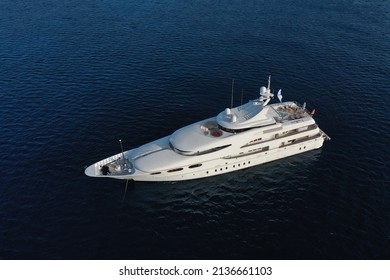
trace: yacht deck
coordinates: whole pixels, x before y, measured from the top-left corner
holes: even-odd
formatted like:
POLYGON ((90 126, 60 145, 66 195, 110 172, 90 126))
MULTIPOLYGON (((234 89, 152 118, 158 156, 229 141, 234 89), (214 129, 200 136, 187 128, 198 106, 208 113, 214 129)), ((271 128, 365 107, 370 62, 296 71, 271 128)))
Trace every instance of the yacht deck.
POLYGON ((279 122, 283 123, 283 122, 295 120, 305 118, 310 116, 310 113, 304 108, 297 103, 295 102, 284 102, 286 103, 273 104, 269 106, 274 110, 270 111, 277 122, 279 122))

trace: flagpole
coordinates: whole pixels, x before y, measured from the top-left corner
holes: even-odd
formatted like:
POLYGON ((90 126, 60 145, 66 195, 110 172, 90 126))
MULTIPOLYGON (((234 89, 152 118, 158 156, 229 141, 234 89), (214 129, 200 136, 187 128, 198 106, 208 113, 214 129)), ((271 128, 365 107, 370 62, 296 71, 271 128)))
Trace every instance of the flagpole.
POLYGON ((268 85, 267 89, 270 89, 271 77, 271 75, 269 75, 268 80, 268 85))
POLYGON ((122 155, 123 162, 124 166, 126 166, 124 154, 122 143, 122 142, 121 138, 119 141, 120 143, 122 155))

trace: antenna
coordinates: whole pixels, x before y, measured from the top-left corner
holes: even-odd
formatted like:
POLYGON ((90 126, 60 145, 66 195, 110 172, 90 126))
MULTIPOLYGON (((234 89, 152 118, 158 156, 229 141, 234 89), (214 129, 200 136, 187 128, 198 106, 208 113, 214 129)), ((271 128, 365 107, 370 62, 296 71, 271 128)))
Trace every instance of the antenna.
POLYGON ((243 103, 243 95, 244 91, 242 87, 241 98, 241 107, 243 103))
POLYGON ((231 107, 230 108, 234 107, 233 106, 233 99, 234 85, 234 79, 232 79, 232 88, 231 103, 231 107))
POLYGON ((268 86, 267 88, 269 91, 270 87, 271 79, 271 75, 269 75, 268 80, 268 86))

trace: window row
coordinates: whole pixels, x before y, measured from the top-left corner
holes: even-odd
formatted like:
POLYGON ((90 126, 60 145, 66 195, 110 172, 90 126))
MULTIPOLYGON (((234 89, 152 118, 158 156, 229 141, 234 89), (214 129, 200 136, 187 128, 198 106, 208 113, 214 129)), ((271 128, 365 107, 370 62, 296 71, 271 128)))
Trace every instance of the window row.
MULTIPOLYGON (((167 171, 169 173, 181 171, 184 169, 182 168, 174 168, 176 169, 171 169, 167 171)), ((188 166, 188 168, 193 169, 191 168, 196 168, 202 166, 202 164, 198 163, 200 164, 196 164, 188 166)), ((157 175, 162 173, 160 172, 155 172, 151 173, 151 175, 157 175)))

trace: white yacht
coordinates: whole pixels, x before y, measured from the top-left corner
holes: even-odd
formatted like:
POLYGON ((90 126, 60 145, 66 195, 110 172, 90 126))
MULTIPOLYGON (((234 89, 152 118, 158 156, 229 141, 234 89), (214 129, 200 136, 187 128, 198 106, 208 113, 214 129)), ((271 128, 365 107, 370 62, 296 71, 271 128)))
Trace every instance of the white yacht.
POLYGON ((179 129, 170 135, 133 149, 116 154, 91 165, 85 169, 85 174, 89 176, 132 180, 137 181, 176 181, 200 178, 228 173, 322 147, 324 140, 331 140, 317 125, 311 114, 302 106, 295 102, 283 102, 267 105, 273 96, 270 90, 270 77, 267 88, 261 86, 259 98, 234 108, 227 108, 216 116, 197 122, 179 129))

